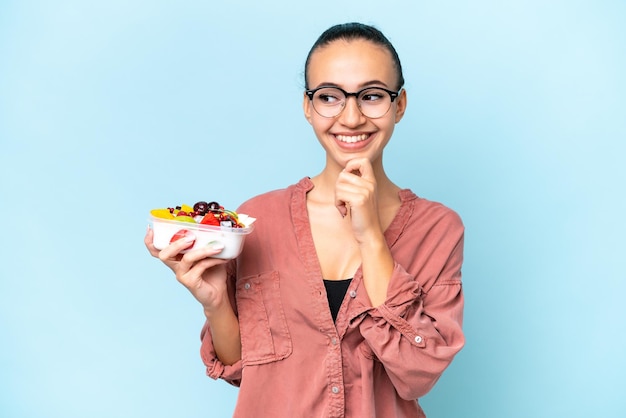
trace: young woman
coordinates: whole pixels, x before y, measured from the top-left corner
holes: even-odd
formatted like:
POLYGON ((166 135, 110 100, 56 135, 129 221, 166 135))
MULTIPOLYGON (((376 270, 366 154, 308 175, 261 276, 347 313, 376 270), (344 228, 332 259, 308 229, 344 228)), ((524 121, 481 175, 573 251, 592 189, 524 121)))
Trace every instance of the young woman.
POLYGON ((197 249, 182 256, 178 253, 194 239, 177 241, 159 252, 152 245, 152 231, 148 231, 145 242, 152 255, 163 260, 203 306, 207 322, 202 332, 201 355, 210 377, 223 379, 240 387, 234 417, 277 418, 312 417, 425 417, 417 399, 429 391, 464 343, 462 328, 463 302, 461 276, 464 226, 458 216, 445 206, 417 197, 414 193, 391 182, 383 167, 383 151, 408 104, 400 61, 393 46, 376 28, 356 23, 333 26, 321 35, 310 51, 305 66, 304 114, 327 155, 323 172, 288 187, 258 196, 245 203, 237 210, 257 218, 254 233, 247 237, 242 254, 230 263, 213 257, 221 248, 197 249))

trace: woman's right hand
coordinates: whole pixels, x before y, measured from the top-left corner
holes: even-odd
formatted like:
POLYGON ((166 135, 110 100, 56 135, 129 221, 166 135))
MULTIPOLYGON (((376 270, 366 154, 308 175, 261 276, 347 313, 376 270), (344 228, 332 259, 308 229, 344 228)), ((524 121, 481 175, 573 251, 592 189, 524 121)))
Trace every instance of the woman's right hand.
POLYGON ((212 257, 222 252, 223 246, 209 246, 189 251, 184 254, 179 253, 189 246, 195 238, 192 234, 174 242, 162 250, 156 249, 153 244, 153 230, 149 227, 144 239, 145 245, 152 256, 158 258, 174 272, 178 281, 185 286, 202 305, 207 315, 223 307, 223 303, 229 303, 227 294, 226 275, 226 263, 229 261, 212 257))

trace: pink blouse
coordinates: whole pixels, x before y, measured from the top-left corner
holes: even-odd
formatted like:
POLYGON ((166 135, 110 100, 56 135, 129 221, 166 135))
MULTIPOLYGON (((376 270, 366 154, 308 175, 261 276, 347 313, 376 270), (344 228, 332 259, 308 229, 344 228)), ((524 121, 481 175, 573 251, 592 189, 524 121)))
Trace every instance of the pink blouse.
POLYGON ((400 191, 401 208, 384 234, 395 261, 386 302, 375 308, 371 306, 364 287, 360 268, 354 276, 334 323, 332 318, 312 237, 306 205, 306 193, 314 187, 310 179, 304 178, 295 185, 258 196, 243 204, 237 211, 256 217, 255 230, 247 237, 242 254, 229 267, 232 302, 239 319, 242 344, 242 360, 230 366, 224 365, 216 357, 206 324, 202 332, 201 356, 210 378, 220 378, 240 387, 234 417, 256 418, 425 417, 417 399, 429 391, 464 344, 462 328, 463 300, 461 277, 464 228, 457 214, 443 205, 420 198, 407 189, 400 191))

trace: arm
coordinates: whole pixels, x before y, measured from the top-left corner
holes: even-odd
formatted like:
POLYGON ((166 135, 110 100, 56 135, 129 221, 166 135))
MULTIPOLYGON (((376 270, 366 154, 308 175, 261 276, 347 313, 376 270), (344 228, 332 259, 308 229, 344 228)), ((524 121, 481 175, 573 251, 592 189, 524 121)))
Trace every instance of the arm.
MULTIPOLYGON (((237 321, 237 333, 232 333, 232 327, 217 325, 220 329, 213 329, 216 325, 211 323, 208 318, 201 332, 201 345, 200 352, 201 358, 206 367, 206 372, 208 376, 214 379, 220 378, 235 386, 239 386, 241 381, 242 374, 241 349, 239 326, 237 321), (239 359, 233 363, 225 362, 218 354, 220 347, 219 341, 222 336, 227 341, 236 338, 235 346, 239 348, 239 359)), ((229 306, 232 306, 230 310, 237 320, 236 315, 232 307, 236 307, 234 286, 235 278, 235 267, 236 263, 233 259, 227 266, 227 299, 229 306)))
POLYGON ((371 304, 375 307, 384 303, 387 297, 388 288, 394 269, 394 261, 381 231, 379 236, 368 239, 359 244, 360 248, 362 262, 361 267, 363 278, 365 288, 370 299, 371 304))
POLYGON ((241 359, 241 341, 239 329, 239 322, 227 297, 225 297, 220 303, 210 308, 205 307, 204 311, 206 318, 206 322, 217 358, 226 365, 233 365, 241 359))
POLYGON ((158 258, 174 272, 178 281, 186 287, 203 307, 206 320, 208 333, 203 332, 203 341, 206 333, 212 336, 212 347, 218 360, 226 365, 236 364, 241 358, 241 344, 239 334, 239 324, 234 311, 227 283, 226 260, 211 257, 220 252, 224 247, 212 246, 190 251, 183 255, 179 253, 196 238, 191 235, 175 242, 159 252, 152 244, 153 231, 148 230, 144 241, 146 246, 152 255, 158 258))
POLYGON ((416 399, 429 391, 464 344, 462 325, 463 298, 461 283, 461 268, 463 256, 463 226, 459 217, 447 208, 434 204, 405 230, 401 239, 391 249, 384 238, 379 217, 377 185, 370 162, 365 159, 350 160, 339 176, 336 185, 336 205, 342 215, 350 217, 354 236, 360 247, 362 280, 367 296, 360 293, 359 299, 353 308, 356 318, 350 326, 358 326, 369 348, 383 365, 386 373, 401 397, 405 399, 416 399))
POLYGON ((439 238, 420 242, 421 251, 414 256, 415 262, 403 261, 408 270, 396 262, 388 289, 388 296, 384 304, 370 309, 350 326, 358 326, 368 346, 382 364, 400 396, 405 399, 415 399, 427 394, 464 344, 462 328, 463 300, 461 280, 461 267, 463 256, 463 228, 458 217, 447 216, 431 229, 430 234, 439 238))
POLYGON ((335 203, 341 214, 350 218, 354 237, 359 246, 362 273, 364 284, 372 306, 377 306, 383 303, 387 296, 387 290, 394 267, 394 261, 386 241, 379 217, 377 182, 370 161, 364 158, 350 160, 339 176, 336 183, 335 196, 335 203))

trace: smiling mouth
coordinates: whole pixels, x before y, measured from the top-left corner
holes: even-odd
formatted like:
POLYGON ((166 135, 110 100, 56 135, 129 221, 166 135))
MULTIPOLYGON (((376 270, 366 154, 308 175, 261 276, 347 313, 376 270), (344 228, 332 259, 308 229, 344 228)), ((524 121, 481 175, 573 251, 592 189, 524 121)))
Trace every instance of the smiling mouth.
POLYGON ((369 134, 361 134, 359 135, 335 135, 335 136, 340 142, 349 143, 355 143, 363 141, 369 138, 369 134))

